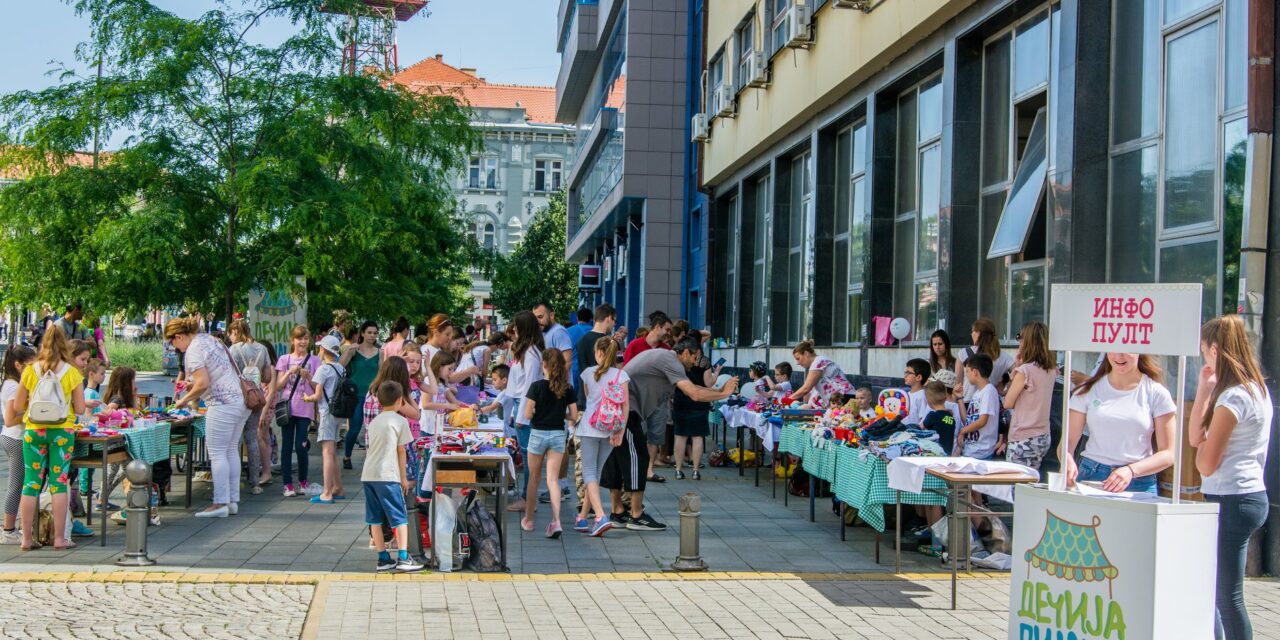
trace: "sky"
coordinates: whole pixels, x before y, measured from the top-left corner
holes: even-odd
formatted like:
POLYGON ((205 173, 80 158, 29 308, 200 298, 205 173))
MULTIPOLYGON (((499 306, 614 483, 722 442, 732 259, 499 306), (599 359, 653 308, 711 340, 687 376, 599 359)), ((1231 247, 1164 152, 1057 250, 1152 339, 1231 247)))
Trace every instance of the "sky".
MULTIPOLYGON (((398 38, 400 65, 404 67, 440 52, 446 62, 457 67, 473 67, 490 82, 554 86, 560 60, 554 46, 558 0, 432 0, 427 10, 400 26, 398 38)), ((0 61, 0 94, 45 88, 57 81, 46 73, 51 69, 50 60, 74 64, 74 47, 89 36, 89 25, 62 0, 3 0, 4 18, 0 23, 0 61)), ((156 5, 191 18, 215 6, 213 0, 152 0, 156 5)), ((291 25, 282 21, 266 25, 262 32, 263 41, 283 39, 291 25)))

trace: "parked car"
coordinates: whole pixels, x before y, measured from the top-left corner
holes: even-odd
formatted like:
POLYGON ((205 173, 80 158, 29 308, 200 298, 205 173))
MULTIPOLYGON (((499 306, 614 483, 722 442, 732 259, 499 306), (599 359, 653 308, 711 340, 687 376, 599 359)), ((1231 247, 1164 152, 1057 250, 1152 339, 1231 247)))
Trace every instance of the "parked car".
POLYGON ((131 341, 138 341, 143 337, 144 329, 143 324, 130 324, 124 326, 122 335, 123 339, 131 341))

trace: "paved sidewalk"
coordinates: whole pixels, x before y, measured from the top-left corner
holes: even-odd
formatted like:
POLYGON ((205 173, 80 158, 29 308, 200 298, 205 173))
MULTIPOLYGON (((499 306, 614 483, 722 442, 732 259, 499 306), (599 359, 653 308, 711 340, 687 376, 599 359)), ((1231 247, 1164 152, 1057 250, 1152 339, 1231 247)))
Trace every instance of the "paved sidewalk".
MULTIPOLYGON (((788 507, 783 505, 783 482, 778 482, 778 498, 771 497, 769 469, 761 470, 761 487, 753 487, 751 469, 740 479, 735 468, 704 469, 704 479, 650 483, 646 500, 650 514, 671 526, 668 531, 639 533, 618 529, 596 539, 571 531, 575 500, 564 502, 561 518, 565 533, 558 541, 542 536, 550 516, 550 505, 539 505, 534 532, 521 532, 516 514, 507 514, 510 568, 515 573, 650 572, 668 568, 678 552, 677 495, 695 490, 702 495, 701 550, 712 571, 891 572, 893 568, 892 535, 882 536, 880 565, 875 562, 874 531, 864 527, 846 529, 847 541, 839 541, 839 521, 830 511, 830 499, 817 500, 817 523, 808 522, 808 499, 791 497, 788 507)), ((358 472, 362 452, 356 451, 356 470, 343 473, 350 499, 334 505, 312 505, 304 497, 283 498, 279 476, 257 497, 243 490, 239 515, 224 519, 195 519, 194 512, 207 506, 212 484, 197 481, 194 490, 196 498, 191 511, 182 508, 184 476, 174 475, 171 507, 161 508, 161 526, 149 530, 149 552, 162 568, 173 569, 371 572, 374 557, 369 548, 358 472)), ((123 548, 123 526, 110 523, 107 547, 100 547, 97 538, 77 538, 80 548, 65 553, 46 549, 23 553, 15 546, 0 546, 0 571, 7 565, 42 566, 63 570, 98 566, 112 562, 123 548)), ((903 571, 934 571, 940 568, 937 560, 906 551, 903 571)), ((315 451, 310 460, 311 477, 320 477, 320 456, 315 451)), ((118 491, 111 501, 123 505, 124 499, 118 491)), ((0 464, 0 480, 7 465, 0 464)))

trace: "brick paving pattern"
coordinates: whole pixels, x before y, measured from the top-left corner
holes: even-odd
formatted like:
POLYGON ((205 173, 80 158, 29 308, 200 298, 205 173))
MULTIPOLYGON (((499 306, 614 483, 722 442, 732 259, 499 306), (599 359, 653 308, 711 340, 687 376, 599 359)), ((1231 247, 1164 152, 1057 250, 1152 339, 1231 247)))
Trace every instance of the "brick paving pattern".
POLYGON ((0 583, 0 638, 100 638, 112 640, 132 640, 140 638, 245 638, 296 638, 300 635, 314 588, 310 585, 186 584, 141 583, 117 584, 86 582, 55 583, 0 583))

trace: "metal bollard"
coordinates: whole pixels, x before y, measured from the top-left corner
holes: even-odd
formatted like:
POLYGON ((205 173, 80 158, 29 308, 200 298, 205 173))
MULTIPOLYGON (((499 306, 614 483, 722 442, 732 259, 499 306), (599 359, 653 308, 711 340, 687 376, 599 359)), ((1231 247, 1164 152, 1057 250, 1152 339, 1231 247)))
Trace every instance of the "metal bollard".
POLYGON ((701 500, 699 495, 693 492, 688 492, 679 497, 678 506, 679 510, 680 526, 679 534, 680 542, 679 554, 671 567, 677 571, 705 571, 709 568, 706 563, 700 556, 700 518, 701 500))
POLYGON ((150 465, 140 460, 133 460, 127 464, 124 472, 131 485, 126 498, 125 516, 126 522, 126 537, 124 553, 114 562, 121 566, 150 566, 157 563, 148 557, 146 536, 150 518, 150 490, 152 474, 150 465))

